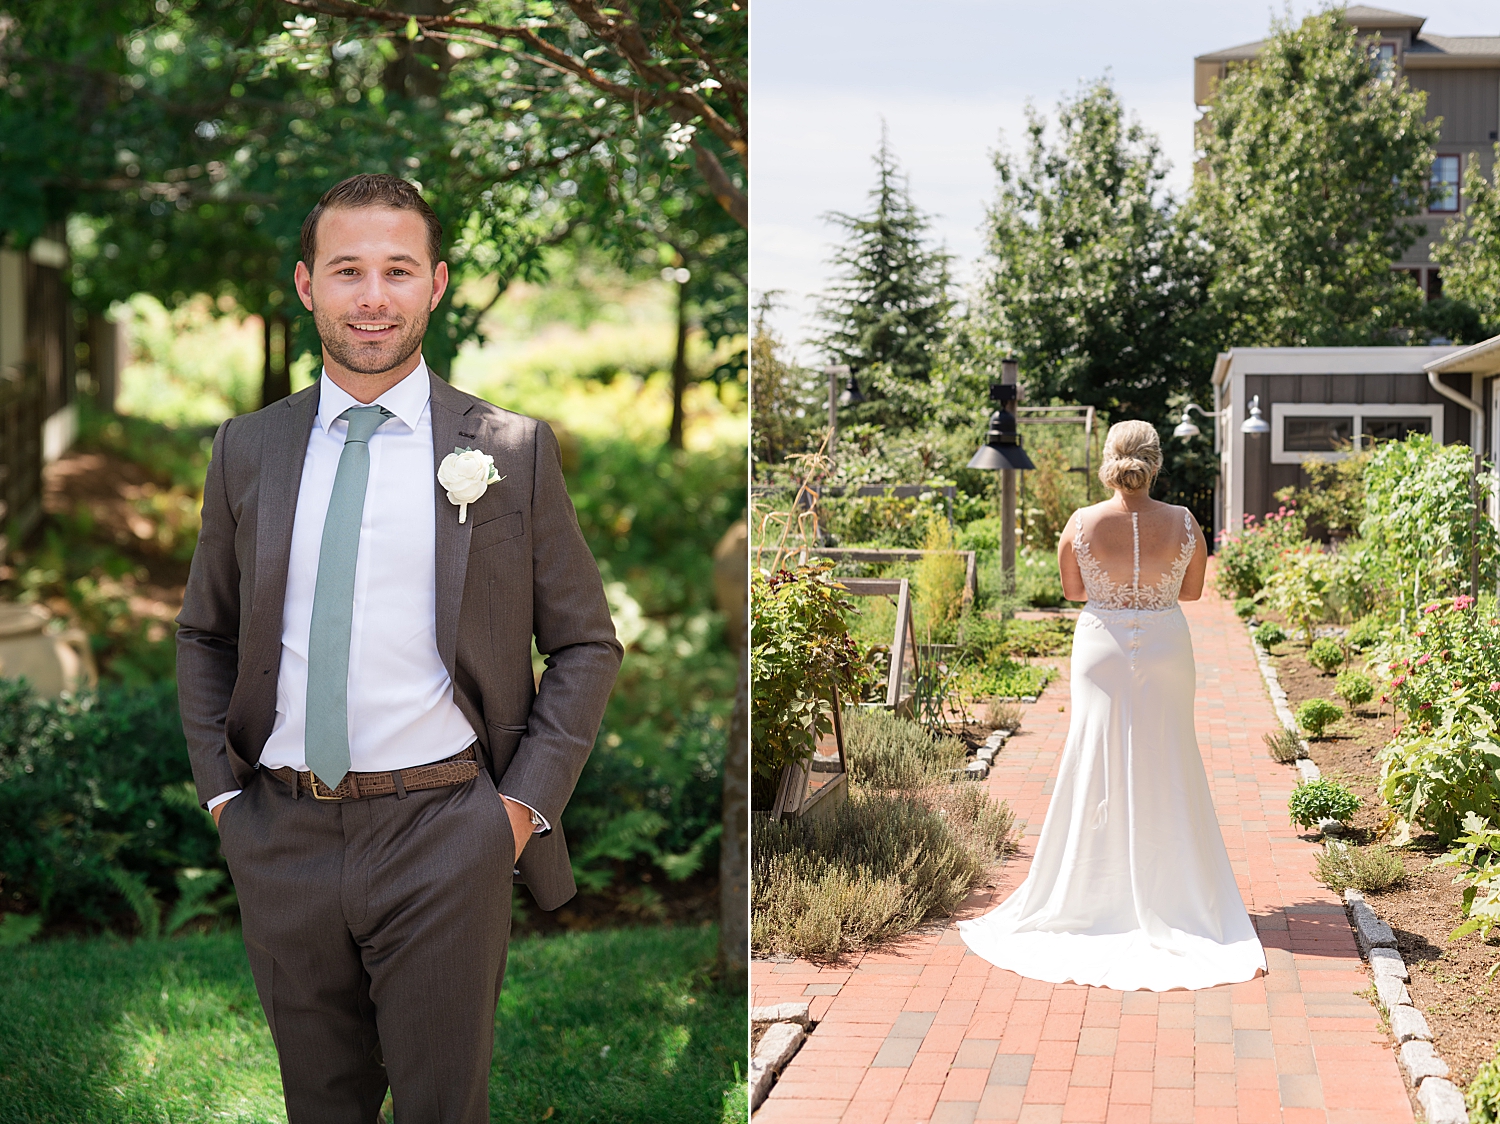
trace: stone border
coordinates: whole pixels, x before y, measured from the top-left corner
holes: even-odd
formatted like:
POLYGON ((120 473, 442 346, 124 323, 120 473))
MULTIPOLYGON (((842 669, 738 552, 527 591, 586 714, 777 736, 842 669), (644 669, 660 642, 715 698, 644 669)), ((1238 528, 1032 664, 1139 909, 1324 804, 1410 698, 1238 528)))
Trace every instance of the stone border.
POLYGON ((750 1107, 752 1114, 767 1097, 777 1078, 800 1048, 813 1028, 809 1003, 788 1002, 772 1006, 750 1008, 750 1023, 771 1023, 762 1037, 751 1060, 748 1074, 750 1107))
MULTIPOLYGON (((1450 1070, 1434 1050, 1431 1031, 1423 1015, 1415 1008, 1406 985, 1411 980, 1390 926, 1378 917, 1359 891, 1348 888, 1344 893, 1345 909, 1361 955, 1367 960, 1372 971, 1378 1004, 1386 1015, 1398 1046, 1398 1059, 1423 1109, 1428 1124, 1470 1124, 1463 1092, 1448 1079, 1450 1070)), ((1251 642, 1276 713, 1286 727, 1296 732, 1296 722, 1267 651, 1251 635, 1251 642)), ((1307 757, 1294 762, 1303 782, 1319 779, 1318 766, 1307 757)), ((1332 820, 1319 825, 1326 838, 1342 828, 1332 820)), ((1345 846, 1336 840, 1327 840, 1324 848, 1345 846)), ((1302 741, 1303 751, 1308 752, 1307 742, 1302 741)))

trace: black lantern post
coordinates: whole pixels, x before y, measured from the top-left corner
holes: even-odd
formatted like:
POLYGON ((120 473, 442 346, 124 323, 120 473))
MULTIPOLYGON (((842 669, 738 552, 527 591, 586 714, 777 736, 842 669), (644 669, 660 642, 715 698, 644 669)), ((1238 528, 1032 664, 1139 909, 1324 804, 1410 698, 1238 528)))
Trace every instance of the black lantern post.
POLYGON ((1002 568, 1007 594, 1015 591, 1015 564, 1017 509, 1017 472, 1035 468, 1034 464, 1024 450, 1017 426, 1015 406, 1018 399, 1017 364, 1014 358, 1008 357, 1002 362, 1002 381, 990 385, 990 400, 997 405, 991 416, 986 441, 968 462, 968 468, 998 471, 1001 496, 1001 540, 1002 568))

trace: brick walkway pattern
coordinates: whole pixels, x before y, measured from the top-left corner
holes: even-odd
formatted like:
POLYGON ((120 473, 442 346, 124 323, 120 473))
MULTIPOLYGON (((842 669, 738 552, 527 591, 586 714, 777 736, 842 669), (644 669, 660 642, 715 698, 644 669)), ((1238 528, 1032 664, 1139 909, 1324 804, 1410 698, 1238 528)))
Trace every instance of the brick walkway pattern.
MULTIPOLYGON (((898 946, 823 967, 804 961, 754 963, 751 987, 755 1006, 809 998, 818 1025, 755 1116, 756 1121, 846 1121, 850 1124, 965 1124, 982 1121, 1202 1124, 1411 1124, 1414 1112, 1375 1006, 1360 994, 1370 985, 1338 898, 1311 877, 1318 846, 1299 838, 1286 813, 1294 772, 1268 758, 1261 736, 1277 724, 1244 629, 1227 603, 1211 595, 1183 606, 1191 626, 1198 668, 1197 731, 1230 860, 1267 954, 1269 974, 1260 980, 1191 992, 1127 992, 1026 980, 970 954, 951 923, 913 935, 898 946)), ((1004 863, 995 887, 975 894, 955 920, 989 911, 1023 880, 1045 815, 1067 729, 1068 686, 1064 675, 1029 710, 1026 729, 1004 747, 986 784, 1026 822, 1019 854, 1004 863)))

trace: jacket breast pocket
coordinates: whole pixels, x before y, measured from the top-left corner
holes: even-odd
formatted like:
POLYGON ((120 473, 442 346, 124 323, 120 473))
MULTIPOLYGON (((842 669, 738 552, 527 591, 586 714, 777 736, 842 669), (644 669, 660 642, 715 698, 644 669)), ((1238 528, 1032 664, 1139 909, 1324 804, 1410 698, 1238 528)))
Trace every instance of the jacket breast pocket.
POLYGON ((471 533, 470 546, 470 554, 475 553, 521 536, 524 530, 523 516, 521 511, 516 511, 500 515, 476 525, 471 533))

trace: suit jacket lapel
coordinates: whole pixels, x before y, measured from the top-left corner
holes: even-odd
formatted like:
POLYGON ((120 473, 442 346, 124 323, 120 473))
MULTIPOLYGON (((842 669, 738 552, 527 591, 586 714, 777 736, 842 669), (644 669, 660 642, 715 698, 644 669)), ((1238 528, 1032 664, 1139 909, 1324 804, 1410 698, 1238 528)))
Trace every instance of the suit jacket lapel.
MULTIPOLYGON (((319 403, 318 382, 271 409, 258 482, 255 571, 244 667, 279 668, 283 617, 293 525, 308 441, 319 403)), ((273 696, 268 710, 274 714, 275 673, 261 676, 273 696)))
POLYGON ((434 462, 434 481, 436 511, 435 572, 435 621, 437 645, 440 657, 450 676, 455 676, 459 616, 466 575, 473 518, 460 525, 456 507, 447 500, 445 489, 437 483, 436 472, 443 459, 457 448, 474 447, 474 435, 459 432, 465 427, 464 418, 473 407, 469 399, 429 371, 434 462))

